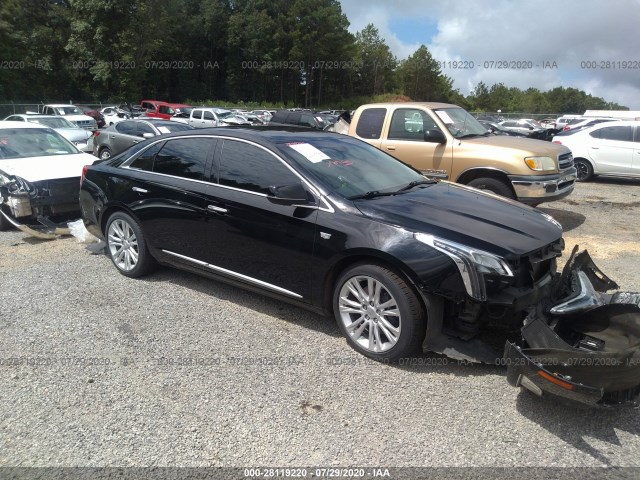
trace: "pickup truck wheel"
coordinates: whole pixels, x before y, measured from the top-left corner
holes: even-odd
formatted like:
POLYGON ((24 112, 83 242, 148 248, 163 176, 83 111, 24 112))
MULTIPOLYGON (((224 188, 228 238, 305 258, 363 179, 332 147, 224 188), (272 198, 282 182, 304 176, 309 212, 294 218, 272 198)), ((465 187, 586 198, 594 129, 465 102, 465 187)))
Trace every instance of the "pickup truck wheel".
POLYGON ((123 212, 116 212, 108 219, 106 227, 106 237, 109 256, 116 267, 123 275, 134 278, 143 276, 151 272, 156 267, 156 262, 149 252, 146 243, 145 237, 139 224, 129 215, 123 212))
POLYGON ((468 186, 476 188, 482 190, 486 190, 501 196, 512 199, 516 199, 511 187, 501 180, 495 178, 487 177, 480 177, 482 178, 477 178, 467 183, 468 186))
POLYGON ((593 176, 593 168, 587 160, 583 159, 574 159, 574 165, 577 171, 577 181, 584 182, 590 180, 593 176))
POLYGON ((104 147, 100 150, 99 154, 99 158, 103 160, 109 159, 110 158, 112 154, 110 149, 108 147, 104 147))
POLYGON ((339 327, 352 348, 370 358, 381 361, 390 361, 415 354, 421 346, 426 330, 426 324, 424 310, 416 294, 405 280, 392 271, 380 265, 372 264, 357 264, 342 273, 335 283, 333 299, 333 309, 339 327))

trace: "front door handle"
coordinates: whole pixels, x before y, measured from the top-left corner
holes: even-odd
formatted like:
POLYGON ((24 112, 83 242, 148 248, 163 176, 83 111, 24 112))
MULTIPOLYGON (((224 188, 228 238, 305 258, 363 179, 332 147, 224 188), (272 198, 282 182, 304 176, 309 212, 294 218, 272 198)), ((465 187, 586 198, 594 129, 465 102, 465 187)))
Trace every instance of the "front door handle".
POLYGON ((148 193, 148 190, 138 187, 132 187, 132 189, 134 192, 143 193, 148 193))
POLYGON ((595 150, 599 149, 599 147, 590 147, 595 150))
POLYGON ((396 149, 396 147, 394 146, 387 146, 386 149, 390 151, 395 151, 396 149))
POLYGON ((228 210, 224 208, 213 205, 208 205, 207 209, 214 212, 219 213, 224 213, 222 214, 228 213, 228 210))

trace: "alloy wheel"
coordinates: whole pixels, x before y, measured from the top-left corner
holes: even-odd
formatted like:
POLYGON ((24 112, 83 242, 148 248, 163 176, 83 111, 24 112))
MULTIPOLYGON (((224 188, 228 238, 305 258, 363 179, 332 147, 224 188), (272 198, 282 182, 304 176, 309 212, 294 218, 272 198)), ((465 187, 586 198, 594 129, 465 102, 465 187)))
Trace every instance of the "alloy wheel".
POLYGON ((139 257, 139 250, 138 241, 132 226, 124 220, 120 219, 116 219, 110 224, 107 235, 109 250, 115 265, 121 270, 127 272, 133 270, 137 265, 139 257))
POLYGON ((375 353, 385 352, 393 347, 399 339, 401 330, 401 317, 398 305, 388 288, 380 281, 369 276, 360 275, 352 277, 345 282, 340 291, 338 304, 339 308, 339 315, 348 335, 358 344, 367 351, 375 353))

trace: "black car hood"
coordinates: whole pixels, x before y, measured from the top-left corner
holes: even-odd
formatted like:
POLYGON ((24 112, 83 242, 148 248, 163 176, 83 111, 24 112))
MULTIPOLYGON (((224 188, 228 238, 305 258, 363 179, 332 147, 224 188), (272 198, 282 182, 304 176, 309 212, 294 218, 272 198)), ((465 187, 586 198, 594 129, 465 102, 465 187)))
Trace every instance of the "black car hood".
POLYGON ((411 231, 430 234, 507 257, 523 255, 539 249, 559 239, 562 234, 561 227, 547 215, 540 211, 525 205, 490 194, 447 182, 438 183, 397 195, 358 200, 353 203, 367 217, 396 225, 411 231))

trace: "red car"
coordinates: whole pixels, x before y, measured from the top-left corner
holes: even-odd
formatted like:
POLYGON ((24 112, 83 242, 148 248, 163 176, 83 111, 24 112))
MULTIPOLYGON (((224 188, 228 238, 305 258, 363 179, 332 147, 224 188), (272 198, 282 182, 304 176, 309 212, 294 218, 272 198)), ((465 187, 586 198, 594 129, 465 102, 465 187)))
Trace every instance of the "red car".
POLYGON ((141 100, 140 105, 145 111, 145 116, 152 118, 159 118, 169 120, 176 112, 176 108, 189 107, 189 105, 172 103, 153 100, 141 100))

